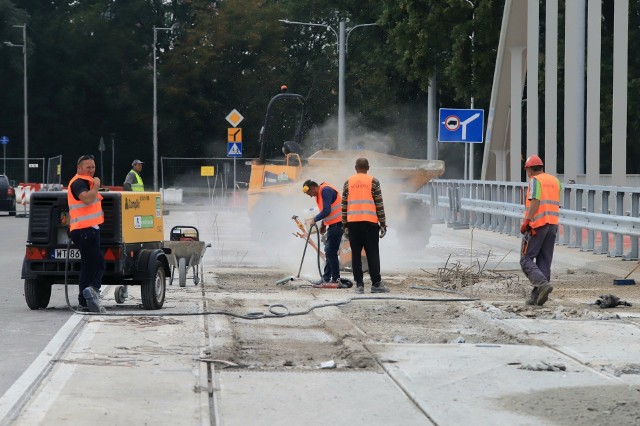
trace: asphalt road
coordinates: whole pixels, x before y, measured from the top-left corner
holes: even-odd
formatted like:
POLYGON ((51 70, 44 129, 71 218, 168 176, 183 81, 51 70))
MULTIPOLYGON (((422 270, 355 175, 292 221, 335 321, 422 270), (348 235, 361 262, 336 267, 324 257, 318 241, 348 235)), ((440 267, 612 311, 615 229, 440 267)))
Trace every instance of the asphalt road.
MULTIPOLYGON (((0 233, 1 237, 0 252, 0 305, 0 396, 4 393, 35 359, 45 347, 63 324, 67 321, 72 313, 67 309, 64 294, 64 286, 54 286, 49 308, 45 310, 33 311, 28 308, 24 299, 23 282, 21 278, 21 266, 25 251, 28 222, 28 218, 12 217, 0 215, 0 233)), ((70 292, 70 300, 75 300, 78 291, 74 287, 70 292)))

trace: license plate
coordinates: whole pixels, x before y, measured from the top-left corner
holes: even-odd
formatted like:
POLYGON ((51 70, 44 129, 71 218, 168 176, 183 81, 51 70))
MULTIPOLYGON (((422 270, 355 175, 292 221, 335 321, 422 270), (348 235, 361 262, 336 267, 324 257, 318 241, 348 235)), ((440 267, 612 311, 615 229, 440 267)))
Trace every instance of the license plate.
MULTIPOLYGON (((67 258, 67 249, 55 249, 55 259, 61 259, 63 260, 67 258)), ((72 260, 76 260, 81 259, 81 257, 79 249, 70 249, 69 252, 69 259, 72 260)))

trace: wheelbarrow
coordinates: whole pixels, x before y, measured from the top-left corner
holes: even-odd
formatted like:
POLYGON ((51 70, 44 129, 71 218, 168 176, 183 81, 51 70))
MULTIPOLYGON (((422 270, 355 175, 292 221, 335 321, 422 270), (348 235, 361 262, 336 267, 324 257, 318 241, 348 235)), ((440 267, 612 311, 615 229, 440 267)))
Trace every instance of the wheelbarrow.
POLYGON ((185 287, 188 278, 192 278, 195 286, 204 281, 204 269, 201 261, 206 249, 212 245, 199 240, 199 233, 197 228, 192 226, 181 226, 173 226, 170 232, 170 241, 164 241, 164 246, 171 249, 171 253, 166 256, 171 267, 171 272, 170 285, 172 285, 175 275, 175 271, 178 270, 178 280, 180 287, 185 287), (187 276, 189 269, 191 269, 191 277, 187 276))

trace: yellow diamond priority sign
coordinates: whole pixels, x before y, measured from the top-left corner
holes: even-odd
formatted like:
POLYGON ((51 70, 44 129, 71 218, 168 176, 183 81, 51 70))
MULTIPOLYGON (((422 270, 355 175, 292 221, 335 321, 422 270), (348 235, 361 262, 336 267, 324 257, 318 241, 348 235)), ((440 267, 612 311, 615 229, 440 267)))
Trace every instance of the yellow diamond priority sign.
POLYGON ((226 120, 234 127, 235 127, 243 121, 244 117, 235 109, 234 109, 226 116, 226 120))

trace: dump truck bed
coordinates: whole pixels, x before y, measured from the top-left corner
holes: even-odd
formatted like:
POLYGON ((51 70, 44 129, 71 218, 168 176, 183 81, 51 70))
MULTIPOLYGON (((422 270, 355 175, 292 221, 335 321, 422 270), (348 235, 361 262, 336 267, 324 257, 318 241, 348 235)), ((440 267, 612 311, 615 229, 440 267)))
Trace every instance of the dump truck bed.
POLYGON ((402 186, 397 189, 403 192, 415 192, 432 179, 445 173, 444 162, 440 160, 431 160, 411 159, 365 150, 352 150, 344 151, 320 150, 306 159, 307 163, 303 173, 311 179, 322 176, 333 182, 343 182, 350 176, 355 173, 354 165, 357 158, 364 157, 368 159, 372 175, 378 178, 384 184, 395 186, 398 184, 402 186))

